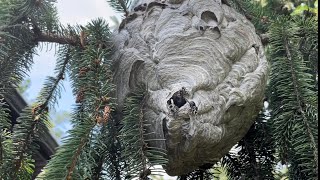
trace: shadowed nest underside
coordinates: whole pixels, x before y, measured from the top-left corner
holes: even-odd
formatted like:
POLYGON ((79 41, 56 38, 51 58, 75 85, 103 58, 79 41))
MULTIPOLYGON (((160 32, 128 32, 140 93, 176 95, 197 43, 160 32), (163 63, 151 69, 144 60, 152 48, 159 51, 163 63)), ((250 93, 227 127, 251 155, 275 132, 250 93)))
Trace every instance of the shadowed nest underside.
POLYGON ((148 136, 152 139, 165 139, 165 141, 150 141, 149 146, 166 149, 169 161, 165 168, 168 175, 181 175, 192 171, 202 165, 219 161, 245 134, 254 121, 262 105, 267 78, 268 66, 260 39, 256 33, 253 25, 243 16, 230 7, 217 0, 200 1, 196 0, 169 0, 165 1, 141 0, 132 9, 131 13, 124 19, 114 37, 116 53, 114 58, 115 76, 118 103, 121 109, 125 96, 142 85, 147 87, 147 96, 144 109, 144 119, 151 124, 148 131, 155 133, 148 136))

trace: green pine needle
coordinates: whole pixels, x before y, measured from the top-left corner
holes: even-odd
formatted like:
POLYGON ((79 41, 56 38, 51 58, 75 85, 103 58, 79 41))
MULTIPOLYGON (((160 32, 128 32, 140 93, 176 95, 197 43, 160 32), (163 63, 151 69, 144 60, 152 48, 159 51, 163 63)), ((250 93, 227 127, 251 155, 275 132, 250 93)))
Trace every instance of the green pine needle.
MULTIPOLYGON (((126 98, 124 110, 124 116, 122 121, 123 125, 122 129, 120 131, 120 137, 124 147, 123 154, 123 158, 128 165, 126 169, 126 176, 134 177, 138 177, 142 178, 141 175, 150 170, 151 174, 154 170, 149 169, 154 165, 165 165, 167 162, 165 150, 151 147, 147 146, 149 141, 159 140, 157 139, 148 139, 147 137, 146 126, 148 126, 144 119, 143 114, 143 110, 146 96, 144 88, 143 88, 131 94, 126 98)), ((147 176, 142 176, 145 178, 147 176)))
POLYGON ((273 111, 271 120, 273 124, 273 134, 276 145, 279 149, 279 154, 282 161, 290 164, 289 173, 291 177, 306 179, 310 178, 317 177, 318 161, 318 144, 316 140, 317 128, 313 118, 317 116, 317 106, 315 106, 317 98, 317 93, 314 86, 314 80, 307 66, 308 59, 304 59, 303 55, 299 48, 299 43, 302 39, 300 34, 304 27, 301 27, 298 19, 292 19, 280 17, 270 28, 271 39, 270 46, 270 52, 271 74, 270 89, 272 90, 271 101, 271 107, 273 111), (309 117, 311 108, 314 115, 309 117))

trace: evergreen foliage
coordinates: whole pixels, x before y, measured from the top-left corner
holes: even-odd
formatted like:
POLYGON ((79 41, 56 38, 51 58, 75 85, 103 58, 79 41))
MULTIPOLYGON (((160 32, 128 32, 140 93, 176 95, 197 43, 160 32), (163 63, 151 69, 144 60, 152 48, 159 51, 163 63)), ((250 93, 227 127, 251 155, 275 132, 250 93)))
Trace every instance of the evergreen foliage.
POLYGON ((12 147, 11 133, 9 131, 11 124, 9 118, 8 110, 5 104, 2 103, 4 102, 1 102, 0 107, 0 177, 5 177, 5 172, 11 171, 11 168, 10 163, 12 159, 13 155, 12 154, 13 145, 12 147))
POLYGON ((288 10, 284 8, 283 4, 279 1, 270 0, 266 6, 262 7, 257 3, 250 1, 244 1, 232 0, 232 5, 253 22, 257 29, 257 33, 262 37, 267 34, 268 38, 267 40, 262 39, 263 42, 268 42, 266 48, 271 69, 269 86, 266 95, 267 99, 270 104, 271 118, 266 119, 266 122, 261 121, 262 115, 259 116, 254 126, 260 126, 259 131, 253 131, 252 127, 244 138, 238 143, 239 151, 235 153, 230 152, 227 156, 223 158, 222 162, 228 169, 229 174, 231 178, 238 178, 243 177, 251 179, 259 178, 274 179, 271 175, 272 171, 271 165, 275 166, 278 161, 289 166, 289 179, 314 179, 318 177, 317 171, 318 167, 318 132, 317 112, 318 108, 317 103, 317 82, 318 72, 317 68, 318 56, 318 32, 317 28, 318 22, 315 16, 305 13, 300 16, 290 16, 288 10), (262 138, 264 143, 251 143, 257 138, 262 138), (262 161, 253 156, 261 154, 260 158, 268 161, 262 161), (253 166, 258 163, 264 166, 253 166), (262 124, 265 128, 261 128, 262 124))
POLYGON ((271 134, 270 133, 270 124, 268 123, 269 115, 266 110, 261 112, 257 118, 255 123, 251 127, 245 137, 240 140, 237 145, 235 149, 240 149, 235 152, 232 151, 222 159, 222 163, 226 168, 230 179, 273 179, 273 166, 275 163, 275 159, 274 154, 275 152, 271 134))
POLYGON ((113 105, 110 98, 110 94, 113 90, 113 86, 111 82, 111 75, 108 69, 110 69, 110 61, 109 57, 110 49, 105 47, 109 47, 109 30, 106 22, 101 19, 98 19, 93 21, 85 27, 81 27, 79 34, 84 34, 80 47, 70 47, 70 53, 65 54, 70 57, 70 75, 74 92, 77 97, 76 104, 72 118, 73 128, 69 131, 69 135, 64 140, 62 146, 58 148, 57 152, 47 166, 42 175, 39 179, 86 179, 86 177, 92 177, 94 173, 93 169, 96 163, 93 155, 96 153, 91 150, 92 143, 96 141, 94 138, 102 131, 97 130, 106 124, 110 118, 113 105), (81 165, 83 163, 86 165, 81 165))
MULTIPOLYGON (((150 125, 143 120, 144 100, 148 95, 144 88, 127 96, 123 110, 118 109, 114 99, 113 70, 111 59, 113 51, 110 31, 106 21, 100 19, 94 20, 85 26, 63 26, 59 24, 54 0, 0 0, 0 178, 6 180, 22 180, 31 179, 34 167, 32 156, 39 150, 38 143, 51 125, 48 113, 59 100, 63 81, 67 75, 71 78, 73 92, 76 98, 72 119, 72 128, 57 151, 37 179, 67 180, 76 179, 134 179, 132 178, 148 179, 148 175, 158 173, 159 169, 154 169, 153 165, 164 165, 167 161, 164 149, 156 149, 149 146, 150 141, 163 141, 163 139, 149 139, 145 129, 150 125), (22 80, 28 74, 37 47, 47 47, 53 43, 56 45, 57 59, 54 77, 48 77, 35 103, 25 108, 22 112, 12 133, 8 106, 4 99, 22 80)), ((249 0, 229 0, 229 4, 252 21, 266 48, 271 71, 266 100, 270 105, 268 111, 263 109, 246 135, 236 146, 237 151, 231 151, 217 164, 225 169, 230 179, 275 179, 275 167, 278 162, 287 165, 290 179, 318 179, 318 97, 317 93, 318 77, 318 19, 314 15, 316 11, 303 10, 301 14, 285 8, 281 0, 269 0, 263 5, 257 1, 249 0)), ((212 170, 213 164, 207 164, 186 175, 182 175, 177 179, 213 179, 215 174, 212 170)), ((117 11, 128 15, 134 0, 108 0, 109 4, 117 11)), ((308 7, 317 8, 309 2, 308 7)))
POLYGON ((114 8, 117 12, 124 13, 126 17, 129 13, 129 9, 131 4, 133 0, 107 0, 107 1, 110 5, 110 6, 114 8))
POLYGON ((291 177, 300 177, 303 179, 314 178, 318 177, 317 173, 318 165, 318 145, 317 138, 318 134, 317 129, 318 125, 317 120, 317 93, 314 86, 315 85, 313 77, 307 66, 308 60, 303 58, 303 55, 299 49, 301 38, 301 28, 297 25, 305 19, 297 18, 289 19, 285 17, 281 17, 270 27, 271 37, 270 49, 271 55, 271 71, 270 88, 273 90, 270 96, 271 107, 273 111, 272 116, 272 120, 274 127, 273 136, 278 149, 281 161, 292 165, 289 171, 291 177))
POLYGON ((212 172, 212 168, 213 164, 206 164, 191 172, 186 175, 179 176, 177 179, 178 180, 205 180, 214 179, 216 177, 214 172, 212 172))
MULTIPOLYGON (((96 163, 94 169, 93 168, 94 174, 92 179, 96 180, 101 179, 124 179, 123 170, 124 172, 124 166, 121 151, 122 153, 123 147, 120 143, 119 132, 120 124, 116 118, 111 118, 106 125, 102 127, 99 135, 96 139, 96 143, 94 143, 92 148, 95 152, 94 157, 96 163)), ((112 116, 116 114, 113 111, 112 116)))
POLYGON ((146 133, 146 129, 150 124, 145 123, 143 116, 143 109, 145 101, 144 100, 147 95, 144 92, 144 88, 141 88, 138 92, 134 93, 127 98, 125 103, 126 105, 124 109, 124 117, 122 121, 123 125, 122 129, 120 130, 121 140, 123 144, 123 158, 125 162, 126 166, 125 170, 126 172, 126 179, 130 179, 134 177, 138 177, 141 179, 147 179, 147 176, 151 174, 152 171, 156 171, 156 169, 151 169, 153 165, 164 165, 168 162, 165 156, 164 150, 148 146, 148 142, 153 141, 164 141, 164 139, 148 139, 147 135, 153 132, 146 133))

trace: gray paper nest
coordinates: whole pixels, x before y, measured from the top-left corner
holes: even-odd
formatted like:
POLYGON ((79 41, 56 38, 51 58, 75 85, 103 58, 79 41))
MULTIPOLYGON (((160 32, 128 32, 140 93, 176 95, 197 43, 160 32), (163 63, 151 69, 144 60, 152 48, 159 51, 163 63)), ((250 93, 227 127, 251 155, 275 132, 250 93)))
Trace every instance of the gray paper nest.
POLYGON ((148 145, 166 149, 169 161, 165 168, 168 175, 180 175, 185 174, 207 163, 214 163, 220 160, 246 133, 254 121, 262 106, 267 78, 268 66, 261 42, 251 22, 233 9, 217 0, 172 0, 167 1, 139 0, 129 15, 121 24, 114 37, 116 53, 114 61, 116 71, 115 76, 115 82, 117 86, 117 96, 118 102, 121 107, 127 94, 135 90, 142 85, 147 85, 148 96, 146 100, 144 114, 145 120, 151 124, 148 131, 157 132, 149 137, 153 139, 165 139, 165 141, 153 141, 148 145), (181 95, 177 97, 183 102, 173 101, 176 95, 181 95))

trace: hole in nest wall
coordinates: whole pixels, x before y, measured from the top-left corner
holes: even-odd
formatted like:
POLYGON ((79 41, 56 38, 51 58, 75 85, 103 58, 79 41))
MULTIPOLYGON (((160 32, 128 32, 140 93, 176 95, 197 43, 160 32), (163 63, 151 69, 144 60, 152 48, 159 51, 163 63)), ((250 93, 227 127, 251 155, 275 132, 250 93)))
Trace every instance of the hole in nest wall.
POLYGON ((201 19, 207 23, 212 22, 212 21, 217 22, 217 18, 215 14, 213 12, 209 11, 204 11, 201 15, 201 19))
POLYGON ((169 104, 169 108, 172 107, 173 109, 173 105, 174 105, 178 107, 179 108, 186 104, 187 102, 187 101, 184 97, 183 93, 185 93, 181 90, 180 90, 176 92, 172 95, 172 96, 167 102, 168 106, 169 104), (173 104, 172 103, 173 101, 173 104))

